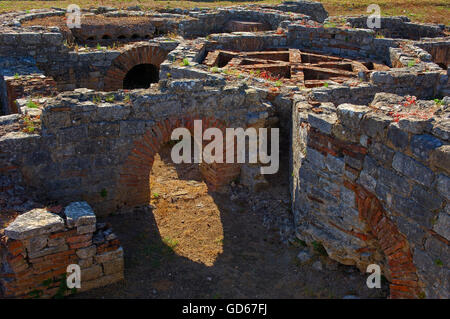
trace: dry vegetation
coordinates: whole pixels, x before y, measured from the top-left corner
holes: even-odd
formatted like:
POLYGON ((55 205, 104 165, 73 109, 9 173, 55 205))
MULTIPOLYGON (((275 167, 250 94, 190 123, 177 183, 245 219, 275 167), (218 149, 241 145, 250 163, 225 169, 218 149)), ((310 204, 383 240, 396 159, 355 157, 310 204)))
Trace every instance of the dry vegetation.
MULTIPOLYGON (((351 0, 317 0, 323 3, 325 7, 331 15, 351 15, 366 14, 367 5, 375 3, 381 6, 383 15, 406 15, 413 21, 438 23, 450 25, 450 2, 447 0, 361 0, 357 1, 351 0)), ((136 5, 140 5, 143 9, 162 8, 166 7, 173 8, 214 7, 245 3, 269 3, 271 4, 283 2, 281 0, 245 1, 223 1, 207 2, 185 1, 164 1, 142 0, 87 0, 45 1, 0 1, 0 12, 5 12, 19 10, 26 10, 38 8, 44 8, 57 7, 66 8, 70 3, 75 3, 85 8, 102 5, 123 8, 136 5)))

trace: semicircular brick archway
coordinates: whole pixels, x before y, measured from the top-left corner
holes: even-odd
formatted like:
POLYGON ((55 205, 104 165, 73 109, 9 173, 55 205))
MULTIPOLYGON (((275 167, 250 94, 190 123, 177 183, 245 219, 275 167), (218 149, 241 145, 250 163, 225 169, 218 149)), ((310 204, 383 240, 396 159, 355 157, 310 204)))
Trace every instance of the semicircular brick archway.
MULTIPOLYGON (((154 160, 154 156, 158 153, 161 146, 171 140, 171 136, 173 129, 182 127, 186 128, 193 134, 195 120, 202 120, 202 133, 209 128, 217 128, 225 133, 225 125, 220 121, 212 118, 200 117, 185 117, 180 119, 175 119, 171 118, 160 121, 154 125, 139 139, 134 142, 134 146, 121 168, 117 196, 117 208, 122 209, 132 208, 142 205, 149 204, 151 195, 149 179, 154 160)), ((200 171, 210 190, 215 190, 224 185, 230 182, 240 174, 240 165, 232 163, 214 163, 208 164, 204 163, 200 163, 200 171)), ((226 157, 226 149, 223 156, 226 157)))
POLYGON ((111 91, 123 88, 123 81, 128 71, 132 69, 135 66, 141 64, 151 64, 157 67, 164 61, 168 53, 169 52, 156 45, 141 44, 125 51, 121 55, 114 59, 110 67, 106 73, 104 83, 104 91, 111 91))
POLYGON ((390 299, 419 298, 422 293, 417 274, 417 270, 414 264, 412 255, 408 241, 405 236, 401 234, 394 222, 388 217, 386 212, 377 197, 359 185, 347 183, 346 187, 350 188, 356 193, 356 202, 361 219, 365 220, 370 229, 370 233, 376 238, 387 259, 387 264, 391 279, 390 290, 390 299))

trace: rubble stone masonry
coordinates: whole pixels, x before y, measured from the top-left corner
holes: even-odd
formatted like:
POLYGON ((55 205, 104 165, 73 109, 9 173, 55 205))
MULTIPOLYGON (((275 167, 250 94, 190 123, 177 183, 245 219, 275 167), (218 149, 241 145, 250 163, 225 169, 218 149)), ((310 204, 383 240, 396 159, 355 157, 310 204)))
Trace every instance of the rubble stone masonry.
POLYGON ((420 101, 386 93, 378 93, 370 106, 343 104, 336 107, 331 103, 319 103, 313 106, 300 97, 294 104, 293 112, 292 195, 297 236, 309 243, 315 242, 323 245, 330 257, 344 264, 356 265, 364 272, 368 264, 375 263, 381 265, 384 273, 391 283, 391 298, 449 298, 449 261, 450 219, 448 202, 450 197, 450 172, 448 163, 450 159, 448 105, 435 105, 435 101, 420 101))

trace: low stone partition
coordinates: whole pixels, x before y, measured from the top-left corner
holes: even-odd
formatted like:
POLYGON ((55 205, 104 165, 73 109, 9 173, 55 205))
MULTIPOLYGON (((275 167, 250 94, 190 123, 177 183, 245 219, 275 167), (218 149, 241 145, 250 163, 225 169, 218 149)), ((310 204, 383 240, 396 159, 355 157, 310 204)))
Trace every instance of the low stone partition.
MULTIPOLYGON (((386 37, 391 38, 414 39, 441 37, 445 35, 444 33, 445 27, 444 25, 440 26, 438 25, 428 24, 412 23, 408 17, 402 16, 398 16, 396 17, 380 17, 380 28, 376 28, 375 31, 386 37)), ((362 16, 360 17, 350 17, 346 19, 352 27, 359 28, 367 28, 367 16, 362 16)))
POLYGON ((64 208, 56 207, 49 209, 41 209, 37 208, 24 213, 15 218, 4 231, 4 235, 0 239, 0 287, 5 297, 32 298, 42 298, 61 297, 79 291, 84 291, 123 280, 124 276, 123 250, 116 236, 108 224, 102 223, 97 223, 96 217, 90 206, 85 202, 73 202, 64 208), (81 270, 81 289, 67 289, 66 276, 69 275, 67 267, 72 264, 78 265, 81 270))
POLYGON ((376 95, 370 106, 343 104, 336 107, 331 103, 311 105, 301 96, 295 100, 293 110, 292 194, 293 208, 297 236, 311 245, 324 247, 330 257, 344 264, 355 265, 364 273, 368 264, 379 264, 390 283, 391 298, 449 298, 450 227, 449 194, 450 184, 450 144, 449 100, 425 101, 418 100, 414 97, 380 93, 376 95))

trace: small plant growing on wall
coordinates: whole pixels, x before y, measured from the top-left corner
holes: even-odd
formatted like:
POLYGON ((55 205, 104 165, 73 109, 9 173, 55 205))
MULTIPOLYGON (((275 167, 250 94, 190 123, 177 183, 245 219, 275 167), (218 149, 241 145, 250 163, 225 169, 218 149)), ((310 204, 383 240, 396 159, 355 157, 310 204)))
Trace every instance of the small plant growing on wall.
POLYGON ((189 66, 190 64, 189 60, 187 58, 183 58, 182 63, 183 66, 189 66))
POLYGON ((105 99, 105 101, 109 103, 113 103, 115 100, 115 99, 114 95, 108 95, 105 99))
POLYGON ((102 100, 100 96, 96 95, 94 96, 93 96, 92 100, 94 104, 98 104, 101 103, 101 99, 102 100))
POLYGON ((28 108, 38 108, 38 104, 34 102, 31 100, 29 100, 26 105, 28 108))

